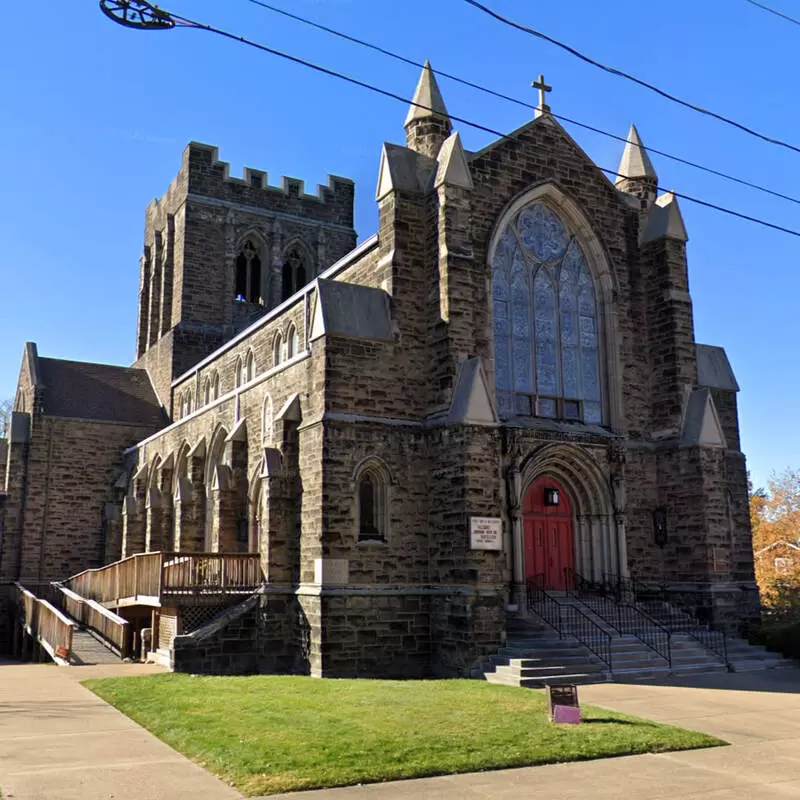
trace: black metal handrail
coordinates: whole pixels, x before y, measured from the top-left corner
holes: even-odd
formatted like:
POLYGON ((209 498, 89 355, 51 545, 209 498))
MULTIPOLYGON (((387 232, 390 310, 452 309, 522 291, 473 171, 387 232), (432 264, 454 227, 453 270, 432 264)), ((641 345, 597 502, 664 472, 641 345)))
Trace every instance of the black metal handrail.
POLYGON ((526 582, 528 607, 556 631, 561 639, 570 635, 593 653, 612 671, 612 662, 611 635, 574 605, 562 603, 556 598, 544 589, 544 575, 540 574, 526 582))
POLYGON ((571 568, 565 568, 567 584, 577 587, 570 592, 576 596, 590 608, 593 613, 621 635, 632 635, 672 666, 671 633, 669 629, 641 608, 618 600, 608 593, 605 584, 589 581, 571 568))
POLYGON ((726 632, 709 621, 701 620, 696 610, 704 607, 701 601, 702 595, 697 592, 682 592, 678 595, 668 595, 666 587, 648 584, 633 578, 623 578, 609 574, 604 576, 605 583, 612 587, 617 596, 629 593, 635 606, 641 609, 673 633, 685 634, 696 640, 704 647, 721 658, 724 663, 728 666, 727 645, 726 632), (694 597, 697 602, 685 603, 687 595, 694 597), (677 607, 674 600, 684 598, 684 603, 677 607))

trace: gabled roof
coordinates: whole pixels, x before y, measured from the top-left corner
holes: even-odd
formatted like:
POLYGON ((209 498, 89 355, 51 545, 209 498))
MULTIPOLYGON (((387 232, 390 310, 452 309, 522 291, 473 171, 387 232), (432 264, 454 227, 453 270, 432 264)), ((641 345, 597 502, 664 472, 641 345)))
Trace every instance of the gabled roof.
POLYGON ((147 425, 157 428, 167 423, 165 416, 146 371, 140 369, 39 357, 38 362, 38 375, 43 398, 43 411, 44 415, 147 425))
POLYGON ((314 312, 310 337, 312 341, 324 335, 336 335, 371 340, 391 341, 393 337, 389 295, 381 289, 332 280, 318 279, 317 303, 314 312))
POLYGON ((724 349, 722 347, 697 344, 696 349, 698 386, 737 392, 740 388, 738 384, 724 349))
POLYGON ((706 388, 691 390, 684 412, 681 440, 683 444, 708 447, 726 447, 726 440, 710 390, 706 388))
POLYGON ((766 552, 779 546, 785 546, 796 551, 800 552, 800 546, 796 543, 783 540, 779 540, 755 551, 754 555, 757 556, 766 552))

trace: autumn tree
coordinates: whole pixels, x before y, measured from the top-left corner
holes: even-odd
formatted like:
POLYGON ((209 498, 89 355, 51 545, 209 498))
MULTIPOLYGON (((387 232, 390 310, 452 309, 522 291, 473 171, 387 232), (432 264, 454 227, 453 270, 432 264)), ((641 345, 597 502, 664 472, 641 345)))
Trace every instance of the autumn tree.
POLYGON ((755 561, 756 577, 765 605, 773 607, 794 607, 800 605, 800 550, 795 550, 792 546, 800 548, 800 470, 788 469, 771 477, 766 490, 762 489, 750 492, 750 515, 753 533, 753 545, 756 556, 755 561))

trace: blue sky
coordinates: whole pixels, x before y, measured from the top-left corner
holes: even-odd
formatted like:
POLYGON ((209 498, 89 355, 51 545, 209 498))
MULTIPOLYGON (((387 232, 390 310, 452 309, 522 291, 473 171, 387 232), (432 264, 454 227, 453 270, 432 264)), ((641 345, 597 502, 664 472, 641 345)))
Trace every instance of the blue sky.
MULTIPOLYGON (((6 3, 0 35, 0 151, 4 160, 0 188, 0 275, 0 398, 13 395, 24 342, 33 339, 44 356, 127 364, 134 358, 138 269, 145 205, 163 192, 178 169, 182 149, 190 139, 216 144, 236 176, 245 165, 266 170, 273 185, 289 174, 313 187, 333 172, 357 181, 357 230, 361 240, 374 232, 377 217, 373 196, 382 141, 403 142, 404 105, 200 31, 140 32, 117 27, 101 14, 94 0, 41 0, 36 4, 6 3)), ((634 120, 646 144, 800 197, 800 155, 754 139, 593 68, 548 44, 497 24, 460 0, 385 2, 359 0, 274 0, 275 4, 325 23, 494 89, 536 101, 529 82, 541 72, 554 87, 550 100, 553 111, 623 135, 634 120)), ((639 0, 574 0, 558 3, 491 0, 496 9, 692 101, 800 146, 800 114, 796 101, 796 59, 800 30, 739 0, 672 0, 668 7, 639 0)), ((796 352, 800 274, 797 258, 800 240, 684 202, 697 341, 725 346, 742 389, 739 396, 743 445, 756 486, 765 483, 771 471, 800 466, 800 429, 783 415, 800 387, 796 352)), ((165 8, 236 32, 410 96, 418 70, 267 12, 244 0, 167 0, 165 8)), ((653 155, 661 185, 800 229, 800 208, 653 155)), ((442 79, 440 84, 450 112, 507 132, 527 121, 526 110, 442 79)), ((621 154, 620 142, 565 126, 600 166, 615 168, 621 154)), ((492 137, 461 125, 465 148, 478 149, 492 137)), ((775 0, 786 12, 800 11, 786 0, 775 0)))

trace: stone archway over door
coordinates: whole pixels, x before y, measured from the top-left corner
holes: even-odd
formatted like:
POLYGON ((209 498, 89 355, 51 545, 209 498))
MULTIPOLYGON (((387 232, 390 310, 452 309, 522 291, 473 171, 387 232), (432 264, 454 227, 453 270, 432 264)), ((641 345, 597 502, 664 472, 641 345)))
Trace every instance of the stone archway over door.
POLYGON ((546 589, 565 591, 575 566, 574 525, 572 505, 562 485, 553 478, 543 476, 534 481, 526 491, 523 503, 523 522, 525 573, 526 580, 537 580, 546 589), (547 504, 552 497, 557 497, 557 504, 547 504))

